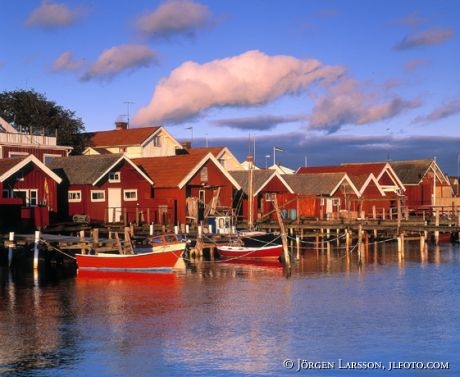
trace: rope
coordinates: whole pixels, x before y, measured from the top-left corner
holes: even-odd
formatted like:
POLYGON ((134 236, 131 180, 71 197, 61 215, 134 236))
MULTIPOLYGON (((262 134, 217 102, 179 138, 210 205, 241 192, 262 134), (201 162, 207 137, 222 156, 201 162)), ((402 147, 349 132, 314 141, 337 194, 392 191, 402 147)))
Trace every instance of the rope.
POLYGON ((50 243, 43 239, 40 239, 40 242, 53 249, 58 252, 63 254, 64 255, 70 258, 75 260, 76 258, 73 256, 64 252, 56 247, 50 244, 50 243))

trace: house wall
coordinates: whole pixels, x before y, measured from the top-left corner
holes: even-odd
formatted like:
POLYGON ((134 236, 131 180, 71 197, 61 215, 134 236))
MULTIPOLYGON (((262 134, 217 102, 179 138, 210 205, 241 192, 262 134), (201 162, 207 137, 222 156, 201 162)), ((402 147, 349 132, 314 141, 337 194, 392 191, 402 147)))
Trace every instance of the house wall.
POLYGON ((57 183, 33 163, 29 163, 17 172, 4 181, 1 185, 2 191, 2 197, 20 197, 22 200, 21 218, 26 226, 35 227, 43 227, 49 224, 50 218, 53 219, 56 212, 58 204, 57 195, 57 183), (33 208, 44 208, 39 210, 33 208))
POLYGON ((120 182, 109 182, 108 177, 100 181, 96 186, 88 185, 73 185, 64 188, 64 192, 76 191, 81 193, 80 200, 71 200, 67 194, 67 201, 68 206, 64 215, 69 220, 75 215, 84 215, 88 216, 92 222, 116 222, 120 221, 135 222, 136 216, 140 216, 140 210, 148 207, 151 203, 151 185, 141 174, 128 163, 123 163, 120 167, 113 170, 120 173, 120 182), (121 206, 111 207, 109 201, 109 189, 120 189, 120 198, 121 206), (92 191, 100 191, 104 193, 104 199, 96 201, 92 200, 92 191), (137 191, 137 198, 126 198, 125 191, 137 191))

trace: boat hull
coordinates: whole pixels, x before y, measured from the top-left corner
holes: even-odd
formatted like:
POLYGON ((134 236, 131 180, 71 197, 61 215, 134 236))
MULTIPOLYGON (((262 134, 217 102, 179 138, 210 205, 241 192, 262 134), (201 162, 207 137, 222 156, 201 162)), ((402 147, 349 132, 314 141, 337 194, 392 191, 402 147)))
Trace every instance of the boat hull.
POLYGON ((184 247, 179 245, 173 250, 149 252, 145 253, 125 255, 115 254, 104 254, 92 255, 76 254, 76 259, 78 268, 84 270, 104 270, 127 271, 141 271, 164 270, 172 270, 181 257, 184 247))
POLYGON ((217 251, 220 257, 224 258, 245 259, 276 259, 280 258, 283 252, 283 245, 276 245, 261 247, 252 247, 236 246, 224 245, 222 246, 217 246, 217 251))

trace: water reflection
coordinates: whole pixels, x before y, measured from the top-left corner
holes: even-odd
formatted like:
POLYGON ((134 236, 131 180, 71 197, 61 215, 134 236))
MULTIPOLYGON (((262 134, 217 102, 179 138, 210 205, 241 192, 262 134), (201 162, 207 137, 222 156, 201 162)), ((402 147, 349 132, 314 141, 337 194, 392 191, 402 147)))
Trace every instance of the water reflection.
MULTIPOLYGON (((0 336, 4 345, 0 349, 0 373, 7 375, 86 376, 166 375, 173 376, 213 374, 226 375, 281 375, 293 372, 283 369, 282 362, 284 358, 307 359, 312 361, 363 360, 388 361, 425 359, 454 362, 460 339, 456 327, 460 317, 460 292, 456 281, 460 255, 458 245, 407 245, 403 253, 398 253, 393 243, 370 243, 358 254, 357 249, 347 251, 333 246, 303 250, 289 277, 279 263, 241 263, 193 261, 184 273, 115 273, 81 272, 65 275, 60 272, 45 271, 21 273, 0 269, 0 336)), ((344 371, 339 371, 341 376, 352 375, 344 371)))

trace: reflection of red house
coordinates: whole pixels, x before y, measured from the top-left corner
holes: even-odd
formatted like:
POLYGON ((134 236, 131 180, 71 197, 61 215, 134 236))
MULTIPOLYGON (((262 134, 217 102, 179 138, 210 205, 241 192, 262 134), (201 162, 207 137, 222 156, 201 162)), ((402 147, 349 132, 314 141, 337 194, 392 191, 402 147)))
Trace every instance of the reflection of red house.
POLYGON ((230 211, 232 206, 234 189, 239 189, 239 185, 211 153, 204 152, 165 157, 144 158, 134 159, 133 162, 149 175, 155 181, 151 205, 158 210, 155 217, 155 222, 166 224, 176 224, 190 222, 198 223, 208 215, 212 215, 219 209, 230 211))
POLYGON ((23 227, 42 227, 48 225, 49 221, 49 212, 53 216, 57 210, 57 184, 61 183, 61 178, 54 173, 33 155, 26 156, 28 157, 23 157, 0 159, 0 185, 2 192, 2 201, 5 206, 9 202, 18 204, 18 199, 20 199, 21 215, 20 215, 23 227))
POLYGON ((76 156, 54 159, 47 165, 64 179, 59 188, 60 202, 60 216, 62 220, 71 218, 78 215, 87 216, 91 222, 136 222, 139 208, 145 208, 150 204, 153 181, 129 159, 123 155, 117 154, 103 154, 105 155, 76 156))

